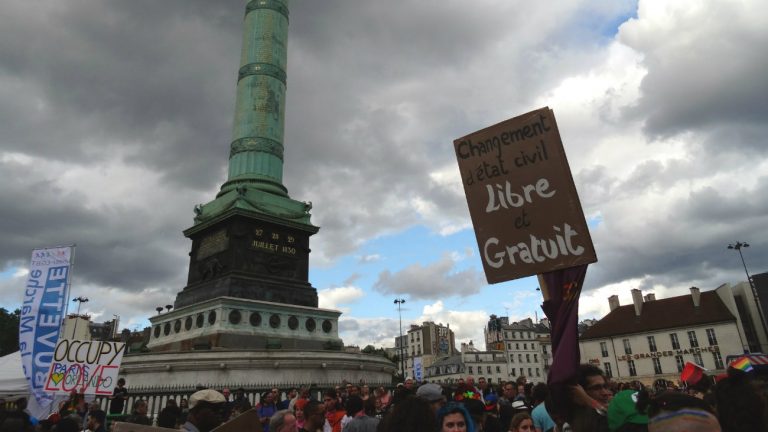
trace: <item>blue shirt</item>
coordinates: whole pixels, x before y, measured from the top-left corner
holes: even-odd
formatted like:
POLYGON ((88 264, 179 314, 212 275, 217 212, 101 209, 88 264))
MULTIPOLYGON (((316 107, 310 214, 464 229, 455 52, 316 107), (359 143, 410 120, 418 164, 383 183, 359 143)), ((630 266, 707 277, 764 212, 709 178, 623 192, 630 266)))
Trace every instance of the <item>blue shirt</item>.
POLYGON ((542 402, 533 409, 531 416, 533 420, 533 424, 536 429, 545 432, 555 427, 555 423, 554 422, 549 415, 545 407, 545 404, 542 402))

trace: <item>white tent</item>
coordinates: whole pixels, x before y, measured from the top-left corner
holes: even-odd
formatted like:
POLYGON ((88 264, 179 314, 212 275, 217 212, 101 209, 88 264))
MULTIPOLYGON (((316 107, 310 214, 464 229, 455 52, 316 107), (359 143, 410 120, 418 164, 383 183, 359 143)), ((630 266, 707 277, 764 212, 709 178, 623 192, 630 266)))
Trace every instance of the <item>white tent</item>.
POLYGON ((13 399, 21 397, 29 397, 29 386, 23 372, 20 351, 2 357, 0 357, 0 397, 7 399, 13 399))

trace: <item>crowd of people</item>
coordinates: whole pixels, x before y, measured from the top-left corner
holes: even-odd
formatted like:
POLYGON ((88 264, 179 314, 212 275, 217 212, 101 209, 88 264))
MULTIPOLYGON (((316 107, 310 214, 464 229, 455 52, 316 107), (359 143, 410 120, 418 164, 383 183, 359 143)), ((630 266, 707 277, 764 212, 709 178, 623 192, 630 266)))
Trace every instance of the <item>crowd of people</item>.
MULTIPOLYGON (((676 388, 664 382, 647 388, 638 382, 628 383, 612 383, 597 366, 586 364, 579 366, 576 383, 565 388, 565 398, 554 397, 558 393, 544 383, 532 384, 522 377, 495 387, 483 377, 466 377, 453 384, 421 383, 418 387, 412 379, 407 379, 390 391, 382 387, 371 389, 366 385, 348 384, 325 390, 319 400, 308 388, 288 389, 284 395, 275 387, 259 395, 258 403, 253 407, 243 388, 234 390, 201 389, 178 402, 171 398, 153 421, 147 414, 147 401, 140 399, 135 401, 129 414, 120 416, 120 421, 182 430, 186 432, 209 432, 221 424, 247 413, 266 432, 551 432, 724 431, 768 431, 768 410, 765 381, 753 380, 752 374, 733 369, 717 379, 703 375, 683 388, 676 388)), ((34 424, 24 417, 24 404, 19 404, 16 411, 0 413, 0 431, 107 432, 107 415, 96 402, 87 406, 80 395, 73 395, 52 418, 34 424)), ((123 414, 128 393, 122 379, 110 400, 109 413, 123 414)))

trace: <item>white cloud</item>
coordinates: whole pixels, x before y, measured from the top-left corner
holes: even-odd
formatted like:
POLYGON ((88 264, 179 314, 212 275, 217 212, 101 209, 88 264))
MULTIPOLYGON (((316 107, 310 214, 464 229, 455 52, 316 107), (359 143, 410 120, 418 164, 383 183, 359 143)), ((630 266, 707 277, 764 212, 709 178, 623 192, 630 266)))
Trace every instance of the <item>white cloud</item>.
POLYGON ((352 286, 346 286, 342 287, 338 287, 325 289, 318 291, 319 308, 336 309, 340 310, 343 312, 349 312, 349 308, 343 308, 339 305, 345 305, 356 302, 358 300, 363 297, 364 293, 361 288, 352 286))

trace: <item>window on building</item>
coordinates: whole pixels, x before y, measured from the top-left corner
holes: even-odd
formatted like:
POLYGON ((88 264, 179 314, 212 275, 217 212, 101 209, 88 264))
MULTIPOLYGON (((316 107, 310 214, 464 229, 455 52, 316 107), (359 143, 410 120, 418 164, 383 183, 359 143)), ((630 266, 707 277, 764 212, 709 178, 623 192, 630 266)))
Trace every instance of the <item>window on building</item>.
POLYGON ((656 357, 652 359, 653 363, 654 369, 655 374, 663 374, 660 361, 660 359, 656 357))
POLYGON ((486 369, 488 374, 491 374, 492 373, 491 366, 487 366, 487 368, 486 369))
POLYGON ((473 366, 468 366, 468 372, 469 374, 473 374, 473 366))
POLYGON ((623 343, 625 354, 632 354, 631 344, 630 343, 629 339, 623 339, 623 343))
POLYGON ((600 342, 600 346, 601 352, 602 357, 608 357, 607 342, 600 342))
POLYGON ((501 373, 501 369, 500 366, 496 366, 496 371, 497 373, 501 373))
POLYGON ((508 332, 504 331, 504 338, 507 339, 508 339, 508 332))
POLYGON ((627 362, 629 370, 629 375, 632 376, 636 376, 637 374, 634 361, 632 360, 630 360, 627 362))
POLYGON ((714 328, 710 328, 705 330, 708 338, 709 345, 718 345, 716 336, 714 328))
POLYGON ((512 376, 516 376, 516 368, 511 368, 511 374, 512 376))
POLYGON ((528 349, 527 344, 528 343, 524 343, 523 345, 525 350, 527 350, 528 349))
POLYGON ((511 343, 507 343, 507 349, 510 350, 512 349, 512 347, 511 343))
POLYGON ((724 366, 722 358, 720 352, 713 352, 713 357, 716 369, 724 369, 724 366))
POLYGON ((649 349, 650 352, 656 352, 657 350, 657 348, 655 338, 654 336, 649 336, 647 337, 649 349))
POLYGON ((528 332, 527 335, 528 339, 531 339, 532 338, 531 333, 532 332, 528 332))
POLYGON ((532 354, 534 355, 534 362, 537 363, 538 361, 538 357, 537 353, 532 354))
POLYGON ((523 362, 522 358, 522 354, 518 354, 518 362, 521 363, 523 362))
POLYGON ((526 376, 531 377, 532 375, 531 368, 528 368, 528 375, 526 376))
POLYGON ((509 358, 510 358, 510 362, 513 363, 514 363, 514 355, 510 355, 509 358))
POLYGON ((672 333, 671 335, 670 333, 670 341, 671 339, 672 348, 676 350, 680 349, 680 346, 678 338, 676 333, 672 333))
POLYGON ((515 349, 518 350, 519 350, 519 345, 520 347, 519 343, 516 343, 515 345, 515 349))
POLYGON ((523 368, 519 368, 520 375, 523 376, 524 374, 524 370, 523 368))
POLYGON ((542 345, 542 349, 544 354, 547 354, 547 345, 542 345))
POLYGON ((604 372, 607 378, 612 378, 612 372, 611 363, 609 362, 604 362, 603 364, 604 368, 604 372))
POLYGON ((526 354, 526 362, 529 363, 530 363, 530 354, 526 354))
POLYGON ((684 360, 682 355, 676 355, 675 358, 678 372, 682 372, 683 369, 685 364, 684 360))
POLYGON ((535 349, 535 345, 533 342, 531 345, 531 349, 535 349))
POLYGON ((698 365, 702 367, 704 366, 703 361, 701 354, 702 353, 694 353, 694 362, 698 365))
POLYGON ((695 331, 688 331, 687 333, 689 338, 690 346, 693 348, 699 347, 695 331))

